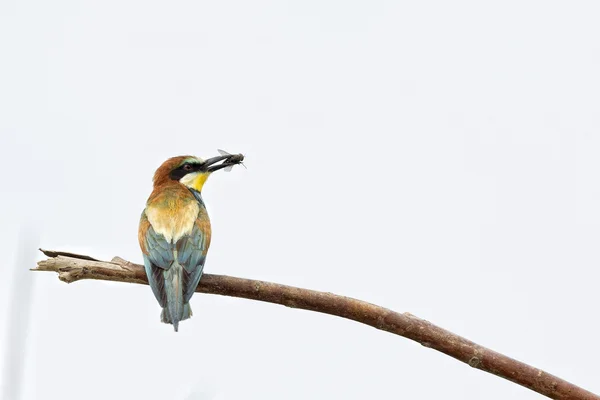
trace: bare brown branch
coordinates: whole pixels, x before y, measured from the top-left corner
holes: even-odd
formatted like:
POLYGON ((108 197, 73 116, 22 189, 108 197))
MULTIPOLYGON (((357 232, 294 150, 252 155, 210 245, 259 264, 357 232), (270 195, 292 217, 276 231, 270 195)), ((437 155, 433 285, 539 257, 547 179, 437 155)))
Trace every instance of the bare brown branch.
MULTIPOLYGON (((226 276, 204 274, 196 292, 237 297, 279 304, 289 307, 314 311, 333 315, 352 320, 411 339, 425 346, 441 352, 465 363, 470 366, 506 379, 553 399, 570 400, 600 400, 600 397, 557 377, 479 345, 408 313, 402 314, 362 301, 329 293, 321 292, 272 283, 226 276)), ((129 262, 117 257, 110 262, 97 261, 91 257, 69 253, 41 250, 49 258, 39 262, 35 271, 53 271, 58 272, 60 280, 69 283, 84 279, 106 280, 144 284, 148 283, 143 266, 129 262)))

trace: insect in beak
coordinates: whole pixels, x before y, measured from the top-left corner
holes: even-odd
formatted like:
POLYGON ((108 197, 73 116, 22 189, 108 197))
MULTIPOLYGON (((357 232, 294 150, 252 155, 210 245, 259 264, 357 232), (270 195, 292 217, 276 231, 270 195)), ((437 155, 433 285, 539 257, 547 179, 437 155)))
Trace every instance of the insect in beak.
POLYGON ((244 154, 232 154, 225 151, 221 149, 217 149, 217 150, 221 156, 222 157, 226 157, 226 161, 222 164, 220 165, 227 165, 224 167, 224 171, 228 172, 232 169, 234 165, 240 164, 245 167, 244 168, 248 169, 247 168, 243 162, 244 158, 244 154))

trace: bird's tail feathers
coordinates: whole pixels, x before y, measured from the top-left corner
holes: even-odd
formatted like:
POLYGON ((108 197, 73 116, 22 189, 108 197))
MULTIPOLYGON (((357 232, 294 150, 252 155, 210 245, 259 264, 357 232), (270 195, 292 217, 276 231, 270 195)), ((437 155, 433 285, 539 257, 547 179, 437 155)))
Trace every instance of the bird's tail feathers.
POLYGON ((189 303, 184 303, 183 282, 183 267, 176 262, 174 262, 171 267, 163 272, 164 276, 164 284, 166 295, 166 304, 161 313, 161 322, 171 324, 173 324, 175 332, 178 332, 178 325, 180 321, 188 319, 193 315, 189 303))
POLYGON ((185 303, 183 306, 183 315, 179 320, 175 321, 171 318, 167 307, 163 308, 161 314, 161 322, 168 324, 172 324, 176 332, 178 331, 178 324, 179 322, 190 318, 193 314, 191 307, 189 303, 185 303))

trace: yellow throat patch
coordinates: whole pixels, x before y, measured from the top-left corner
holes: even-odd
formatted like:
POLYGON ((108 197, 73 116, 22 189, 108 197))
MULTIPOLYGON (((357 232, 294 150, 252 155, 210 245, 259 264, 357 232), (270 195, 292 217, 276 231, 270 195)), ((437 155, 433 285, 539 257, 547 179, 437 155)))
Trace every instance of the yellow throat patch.
POLYGON ((203 186, 207 179, 210 174, 209 172, 197 172, 195 173, 189 174, 183 177, 180 181, 182 184, 199 192, 202 190, 203 186))

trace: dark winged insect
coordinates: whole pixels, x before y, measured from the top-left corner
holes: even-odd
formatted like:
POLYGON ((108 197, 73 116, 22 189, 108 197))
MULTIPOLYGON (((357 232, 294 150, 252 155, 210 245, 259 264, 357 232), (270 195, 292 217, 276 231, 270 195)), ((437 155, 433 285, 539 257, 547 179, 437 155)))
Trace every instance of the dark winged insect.
POLYGON ((228 158, 223 162, 230 165, 224 168, 224 171, 231 171, 233 165, 241 164, 245 168, 247 167, 243 164, 244 156, 243 154, 232 154, 225 151, 221 149, 217 149, 220 155, 224 156, 228 156, 228 158))

